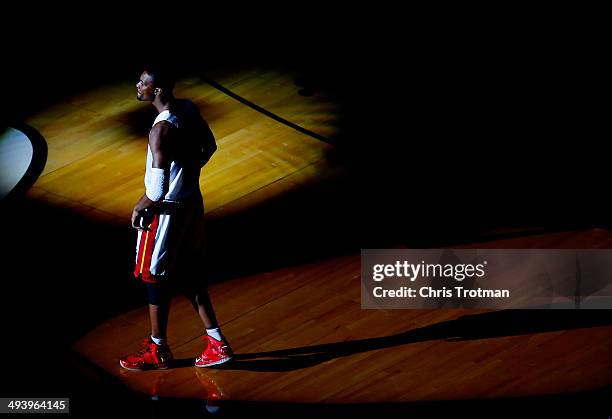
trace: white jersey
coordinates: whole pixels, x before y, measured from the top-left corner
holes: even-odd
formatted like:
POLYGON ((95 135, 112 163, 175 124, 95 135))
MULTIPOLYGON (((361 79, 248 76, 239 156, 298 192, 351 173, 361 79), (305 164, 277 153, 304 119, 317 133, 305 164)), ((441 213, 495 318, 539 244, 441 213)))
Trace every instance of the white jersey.
MULTIPOLYGON (((180 201, 184 204, 176 214, 159 213, 155 215, 154 220, 148 231, 139 231, 137 241, 135 275, 146 282, 156 282, 158 278, 167 276, 192 262, 198 262, 200 259, 197 252, 202 243, 203 219, 204 214, 199 184, 200 168, 197 164, 189 164, 178 161, 172 161, 169 170, 169 188, 164 197, 165 200, 180 201)), ((153 124, 166 120, 180 130, 180 121, 178 117, 166 110, 158 115, 153 124)), ((145 187, 149 181, 153 158, 152 153, 149 145, 148 150, 145 177, 145 187)), ((170 138, 175 141, 181 141, 180 135, 170 138)))
MULTIPOLYGON (((164 195, 164 200, 181 201, 193 195, 200 192, 199 180, 200 172, 200 167, 187 167, 177 161, 172 161, 169 170, 168 192, 164 195)), ((153 126, 161 121, 167 121, 177 128, 180 128, 180 122, 177 117, 168 110, 164 110, 155 119, 153 126)), ((150 174, 152 166, 153 158, 150 146, 148 146, 145 179, 144 178, 146 188, 150 178, 150 174)))

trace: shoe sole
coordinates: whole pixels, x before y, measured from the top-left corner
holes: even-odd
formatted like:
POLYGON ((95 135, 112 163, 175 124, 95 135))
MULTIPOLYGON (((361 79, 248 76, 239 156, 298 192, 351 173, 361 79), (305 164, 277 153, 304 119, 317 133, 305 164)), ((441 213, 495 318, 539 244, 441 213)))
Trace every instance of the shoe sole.
POLYGON ((119 364, 121 367, 127 370, 134 371, 139 371, 158 370, 162 370, 169 369, 170 365, 169 363, 163 364, 158 366, 154 366, 143 368, 130 368, 123 365, 120 360, 119 364))
POLYGON ((230 361, 233 360, 233 357, 229 357, 229 358, 218 361, 204 365, 200 365, 194 364, 194 366, 200 368, 204 368, 216 365, 219 365, 230 361))

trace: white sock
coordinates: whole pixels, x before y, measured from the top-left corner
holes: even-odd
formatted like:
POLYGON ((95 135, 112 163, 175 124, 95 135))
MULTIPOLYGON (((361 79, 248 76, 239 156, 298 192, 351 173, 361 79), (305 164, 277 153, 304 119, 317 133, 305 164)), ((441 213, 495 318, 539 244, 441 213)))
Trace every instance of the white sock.
POLYGON ((216 328, 210 329, 206 329, 206 333, 210 336, 219 341, 225 341, 225 339, 221 332, 220 328, 218 327, 216 328))
POLYGON ((158 338, 151 335, 151 338, 153 342, 157 345, 163 345, 167 343, 166 338, 158 338))

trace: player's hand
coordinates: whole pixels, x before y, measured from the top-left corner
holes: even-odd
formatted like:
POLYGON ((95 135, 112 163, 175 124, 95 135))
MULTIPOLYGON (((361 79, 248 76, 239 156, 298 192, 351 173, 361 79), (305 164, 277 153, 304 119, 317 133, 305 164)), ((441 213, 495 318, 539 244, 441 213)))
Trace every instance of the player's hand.
POLYGON ((137 210, 139 209, 134 208, 131 219, 132 227, 138 230, 148 231, 149 229, 150 222, 148 222, 148 215, 146 209, 142 210, 137 210))
POLYGON ((134 209, 132 213, 131 220, 131 224, 134 229, 140 229, 139 224, 138 226, 139 220, 139 216, 140 218, 139 211, 136 209, 134 209))

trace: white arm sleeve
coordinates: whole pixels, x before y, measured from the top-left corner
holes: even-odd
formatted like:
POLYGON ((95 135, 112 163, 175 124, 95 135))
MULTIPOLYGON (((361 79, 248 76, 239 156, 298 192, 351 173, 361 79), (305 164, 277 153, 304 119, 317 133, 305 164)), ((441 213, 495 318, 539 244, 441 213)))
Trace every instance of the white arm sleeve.
POLYGON ((147 197, 153 201, 158 201, 163 198, 166 184, 167 180, 165 174, 164 169, 158 168, 151 168, 150 176, 146 180, 146 192, 147 197))

